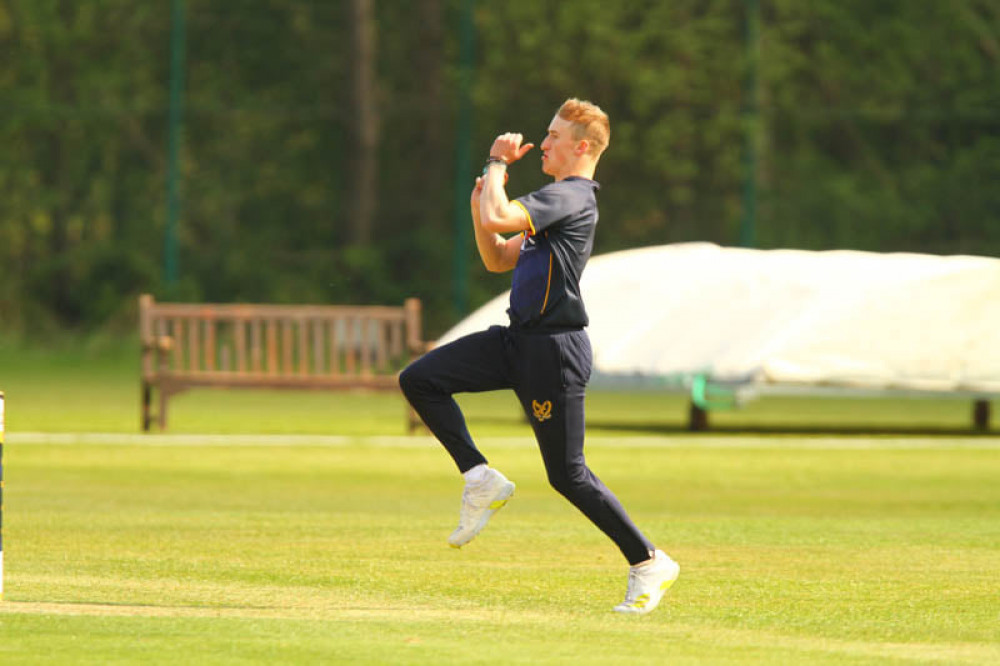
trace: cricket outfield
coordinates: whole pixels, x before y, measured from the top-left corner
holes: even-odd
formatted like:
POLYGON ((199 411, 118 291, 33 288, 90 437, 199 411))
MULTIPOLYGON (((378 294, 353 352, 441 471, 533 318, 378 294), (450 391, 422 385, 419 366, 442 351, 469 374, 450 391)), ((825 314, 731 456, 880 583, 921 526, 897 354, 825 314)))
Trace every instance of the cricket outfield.
POLYGON ((814 437, 598 438, 590 443, 590 464, 621 497, 645 530, 683 565, 681 577, 657 611, 645 618, 621 617, 609 610, 624 592, 626 567, 612 545, 547 486, 539 458, 529 437, 486 438, 492 462, 519 483, 515 497, 476 541, 458 551, 444 543, 456 519, 461 484, 444 453, 428 438, 344 437, 225 438, 114 436, 8 435, 6 511, 7 586, 0 612, 0 661, 7 663, 252 663, 453 664, 768 663, 987 663, 1000 661, 996 573, 1000 568, 1000 445, 996 439, 814 437))

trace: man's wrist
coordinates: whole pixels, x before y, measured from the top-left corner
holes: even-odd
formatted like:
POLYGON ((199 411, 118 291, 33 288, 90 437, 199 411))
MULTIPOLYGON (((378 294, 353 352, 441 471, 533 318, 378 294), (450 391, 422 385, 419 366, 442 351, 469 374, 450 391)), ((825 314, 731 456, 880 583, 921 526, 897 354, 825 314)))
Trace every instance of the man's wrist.
POLYGON ((506 171, 508 165, 507 161, 500 157, 491 156, 487 160, 482 172, 484 177, 486 176, 491 168, 492 167, 496 166, 500 168, 504 171, 506 171))

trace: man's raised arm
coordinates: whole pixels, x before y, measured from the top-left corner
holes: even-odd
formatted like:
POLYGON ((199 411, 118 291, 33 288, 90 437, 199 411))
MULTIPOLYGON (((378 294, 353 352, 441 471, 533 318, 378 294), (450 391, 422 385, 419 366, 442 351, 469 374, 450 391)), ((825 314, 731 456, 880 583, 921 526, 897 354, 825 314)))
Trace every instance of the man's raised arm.
POLYGON ((471 208, 477 248, 484 265, 488 271, 500 273, 512 270, 516 265, 520 250, 520 236, 507 239, 495 232, 486 231, 482 226, 480 212, 480 198, 483 187, 483 182, 481 178, 477 178, 471 197, 471 208))
POLYGON ((480 203, 480 212, 481 224, 484 230, 495 233, 508 233, 528 230, 531 226, 524 208, 509 201, 504 186, 507 166, 518 160, 535 146, 530 143, 522 145, 523 135, 508 133, 498 136, 491 147, 489 161, 483 177, 483 190, 480 203))

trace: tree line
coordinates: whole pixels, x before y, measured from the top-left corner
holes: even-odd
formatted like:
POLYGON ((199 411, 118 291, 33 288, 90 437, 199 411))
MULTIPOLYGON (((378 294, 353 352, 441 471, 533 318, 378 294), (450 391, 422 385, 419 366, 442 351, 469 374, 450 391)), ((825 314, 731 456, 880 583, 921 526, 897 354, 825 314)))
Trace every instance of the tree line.
MULTIPOLYGON (((179 146, 178 280, 163 279, 171 31, 171 2, 139 3, 128 0, 0 0, 0 146, 0 334, 131 326, 136 293, 151 291, 162 298, 217 301, 396 303, 413 294, 423 299, 432 336, 508 285, 509 278, 481 270, 468 229, 468 192, 496 133, 518 130, 539 144, 553 111, 573 95, 599 103, 612 117, 612 141, 599 169, 601 218, 595 252, 682 241, 744 242, 747 206, 754 201, 754 246, 1000 255, 1000 0, 637 0, 633 2, 522 0, 489 3, 472 0, 247 0, 240 3, 184 0, 183 128, 179 146)), ((545 183, 535 153, 512 168, 509 190, 515 197, 545 183)))

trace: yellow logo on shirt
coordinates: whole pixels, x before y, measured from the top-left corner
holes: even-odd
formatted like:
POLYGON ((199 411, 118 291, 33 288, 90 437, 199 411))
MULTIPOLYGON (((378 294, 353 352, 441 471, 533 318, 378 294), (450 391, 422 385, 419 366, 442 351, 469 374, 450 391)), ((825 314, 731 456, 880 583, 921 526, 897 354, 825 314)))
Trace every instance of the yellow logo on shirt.
POLYGON ((552 405, 551 401, 547 400, 540 404, 537 400, 532 400, 532 407, 534 416, 540 423, 551 418, 552 412, 552 405))

